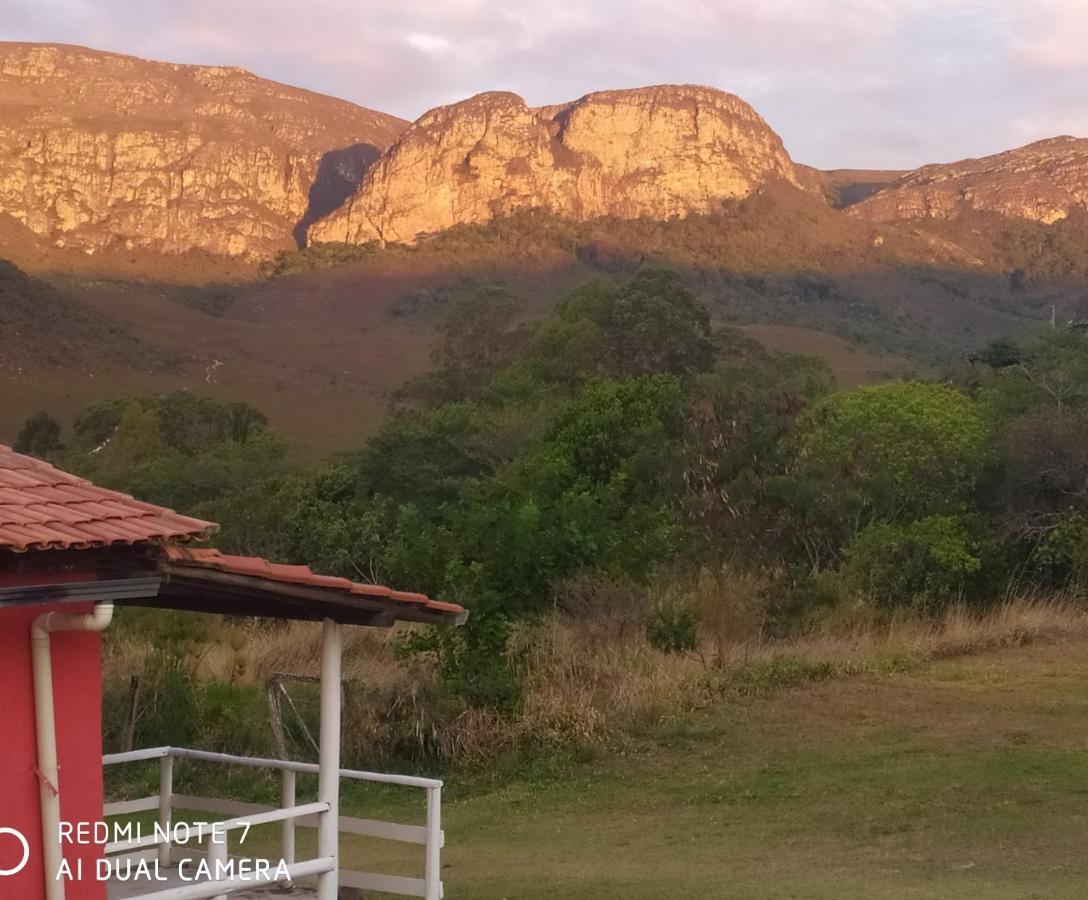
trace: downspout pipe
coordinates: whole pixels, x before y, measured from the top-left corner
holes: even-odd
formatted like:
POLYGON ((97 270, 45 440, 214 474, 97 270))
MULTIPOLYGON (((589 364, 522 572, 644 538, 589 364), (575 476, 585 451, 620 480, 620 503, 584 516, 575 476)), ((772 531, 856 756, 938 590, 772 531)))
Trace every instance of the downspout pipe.
POLYGON ((37 744, 37 774, 39 782, 44 873, 45 900, 65 900, 65 881, 58 877, 63 858, 60 834, 60 793, 52 667, 51 634, 57 632, 77 632, 100 633, 110 625, 114 611, 113 602, 100 602, 90 614, 44 613, 36 618, 31 627, 32 658, 37 744))

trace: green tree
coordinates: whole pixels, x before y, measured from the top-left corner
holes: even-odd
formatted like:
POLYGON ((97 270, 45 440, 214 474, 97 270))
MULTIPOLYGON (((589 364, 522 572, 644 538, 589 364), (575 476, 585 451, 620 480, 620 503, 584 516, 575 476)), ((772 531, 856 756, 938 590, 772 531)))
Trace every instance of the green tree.
POLYGON ((798 462, 780 500, 798 512, 794 524, 813 564, 833 561, 841 547, 863 528, 876 521, 907 522, 940 512, 960 510, 970 499, 979 478, 988 463, 992 429, 989 418, 975 401, 948 386, 919 382, 899 382, 836 393, 816 405, 806 416, 800 433, 798 462))
POLYGON ((46 457, 62 449, 61 438, 61 428, 58 422, 45 412, 41 411, 28 418, 20 430, 15 440, 14 449, 18 452, 40 457, 46 457))
POLYGON ((1013 369, 1017 377, 1010 382, 1004 379, 996 383, 1006 393, 1014 392, 1034 406, 1047 406, 1058 410, 1083 408, 1088 405, 1088 336, 1077 329, 1045 332, 1020 355, 1013 369))
POLYGON ((740 333, 729 330, 718 334, 719 360, 712 370, 693 379, 685 394, 685 499, 689 512, 702 531, 712 553, 720 559, 766 560, 780 548, 776 542, 784 524, 783 511, 770 501, 768 493, 789 467, 791 445, 796 421, 815 398, 828 392, 832 375, 820 361, 791 354, 774 353, 740 333))
POLYGON ((282 470, 287 446, 269 430, 264 415, 244 403, 226 405, 182 391, 158 396, 124 397, 91 405, 76 417, 72 442, 61 460, 67 467, 102 484, 175 509, 187 510, 282 470))
POLYGON ((538 335, 530 351, 533 363, 546 380, 579 381, 598 376, 619 377, 656 373, 684 376, 709 369, 714 359, 715 348, 708 310, 685 286, 676 273, 651 268, 622 284, 593 278, 570 293, 538 335))
POLYGON ((945 605, 970 591, 983 569, 982 543, 962 516, 933 515, 908 523, 876 522, 859 533, 845 550, 845 570, 847 575, 868 600, 883 608, 912 605, 933 609, 945 605))
POLYGON ((455 296, 442 323, 438 327, 438 343, 431 355, 435 368, 428 374, 409 383, 400 393, 401 400, 420 401, 429 406, 475 397, 501 366, 507 363, 525 343, 532 329, 519 321, 524 306, 513 292, 501 285, 487 285, 468 294, 455 296))

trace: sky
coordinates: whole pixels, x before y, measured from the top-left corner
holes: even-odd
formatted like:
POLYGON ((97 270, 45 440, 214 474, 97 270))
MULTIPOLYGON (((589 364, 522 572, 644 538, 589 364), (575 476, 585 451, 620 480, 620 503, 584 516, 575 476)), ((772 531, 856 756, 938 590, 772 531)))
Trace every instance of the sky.
POLYGON ((783 138, 794 160, 822 167, 903 168, 988 154, 1059 134, 1088 134, 1088 0, 427 0, 0 0, 0 39, 70 43, 174 62, 243 66, 264 77, 315 90, 412 120, 431 108, 487 90, 511 90, 534 106, 574 99, 590 91, 662 83, 701 83, 734 92, 753 104, 783 138))

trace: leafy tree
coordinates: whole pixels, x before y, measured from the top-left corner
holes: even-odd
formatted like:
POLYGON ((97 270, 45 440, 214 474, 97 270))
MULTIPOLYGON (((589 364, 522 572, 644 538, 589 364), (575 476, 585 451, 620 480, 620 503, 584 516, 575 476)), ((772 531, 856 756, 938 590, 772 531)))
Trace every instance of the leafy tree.
POLYGON ((1077 329, 1045 332, 1022 354, 1015 367, 1015 373, 1029 385, 1034 395, 1035 405, 1051 406, 1057 410, 1088 407, 1088 336, 1077 329))
POLYGON ((1088 517, 1088 412, 1059 411, 1055 408, 1030 413, 1012 422, 1003 438, 1005 461, 1002 496, 1007 531, 1015 540, 1034 544, 1071 513, 1088 517))
POLYGON ((1046 587, 1060 589, 1074 589, 1082 592, 1088 588, 1088 517, 1081 513, 1070 510, 1056 520, 1034 546, 1029 561, 1031 571, 1046 587))
POLYGON ((991 424, 979 405, 957 390, 941 385, 918 382, 899 382, 835 393, 809 411, 800 434, 798 463, 792 481, 784 485, 782 500, 800 513, 793 524, 800 532, 812 563, 833 560, 841 546, 867 525, 882 520, 897 522, 910 521, 944 511, 957 511, 969 500, 990 456, 991 424))
POLYGON ((53 418, 42 410, 27 419, 17 435, 13 448, 18 452, 40 457, 46 457, 62 449, 60 424, 53 418))
POLYGON ((181 392, 155 396, 124 397, 91 405, 76 417, 73 439, 61 462, 101 484, 135 494, 146 500, 185 511, 281 470, 287 450, 283 442, 268 430, 266 417, 243 402, 227 405, 181 392))
POLYGON ((971 360, 977 360, 995 370, 1003 370, 1019 364, 1023 355, 1022 349, 1008 338, 1002 338, 990 342, 971 360))
POLYGON ((512 291, 499 285, 487 285, 469 294, 455 297, 442 324, 438 327, 439 341, 432 354, 434 371, 409 383, 399 394, 403 400, 418 401, 431 406, 475 397, 501 366, 508 362, 526 341, 532 330, 525 324, 518 322, 523 305, 512 291))
POLYGON ((933 515, 908 523, 876 522, 866 528, 855 537, 845 552, 845 568, 848 576, 870 601, 884 608, 910 604, 932 608, 942 606, 966 593, 983 568, 983 551, 981 542, 964 518, 945 515, 933 515))
POLYGON ((393 416, 354 458, 361 490, 368 494, 383 494, 403 503, 437 504, 456 497, 466 479, 482 477, 494 472, 506 459, 495 432, 492 410, 467 401, 446 404, 434 410, 422 411, 404 411, 393 416))
POLYGON ((687 375, 707 370, 713 362, 715 350, 709 312, 671 271, 646 269, 621 286, 603 279, 592 279, 570 293, 535 339, 529 352, 538 371, 548 380, 581 380, 596 376, 618 377, 656 373, 687 375))
POLYGON ((718 334, 719 360, 712 370, 694 379, 685 397, 685 480, 687 507, 718 558, 764 559, 777 550, 775 539, 783 527, 781 512, 767 494, 789 466, 792 436, 796 421, 815 398, 827 392, 832 379, 824 364, 809 358, 771 352, 739 332, 727 331, 718 334))
POLYGON ((398 650, 403 655, 418 655, 431 658, 435 663, 445 688, 458 699, 471 706, 491 709, 504 714, 513 713, 520 702, 524 686, 523 679, 509 660, 510 619, 500 611, 492 609, 477 609, 468 626, 456 629, 433 629, 408 633, 399 641, 398 650))

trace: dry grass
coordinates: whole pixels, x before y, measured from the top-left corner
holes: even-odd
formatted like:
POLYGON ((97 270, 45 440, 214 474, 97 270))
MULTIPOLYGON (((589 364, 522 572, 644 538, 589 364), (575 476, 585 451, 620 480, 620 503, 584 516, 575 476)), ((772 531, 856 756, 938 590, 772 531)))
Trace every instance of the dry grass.
MULTIPOLYGON (((392 634, 361 629, 347 629, 344 670, 347 690, 345 751, 373 754, 377 747, 390 756, 439 757, 464 763, 483 762, 517 746, 576 746, 619 743, 734 694, 770 690, 828 678, 887 674, 923 666, 928 662, 1002 647, 1087 637, 1088 614, 1067 598, 1021 598, 979 614, 958 606, 938 619, 904 617, 879 622, 859 609, 791 640, 762 638, 757 605, 758 585, 752 580, 702 578, 684 592, 640 594, 632 588, 591 581, 568 587, 566 608, 516 630, 510 651, 512 664, 523 674, 523 704, 513 718, 463 706, 442 693, 427 661, 403 658, 394 652, 392 634), (695 607, 701 620, 698 645, 690 654, 662 653, 647 642, 643 625, 645 610, 666 601, 695 607)), ((321 627, 306 622, 275 627, 224 625, 212 643, 192 649, 198 677, 258 686, 275 674, 318 675, 321 627)), ((127 679, 128 673, 142 670, 152 646, 129 638, 108 644, 106 679, 127 679)))

